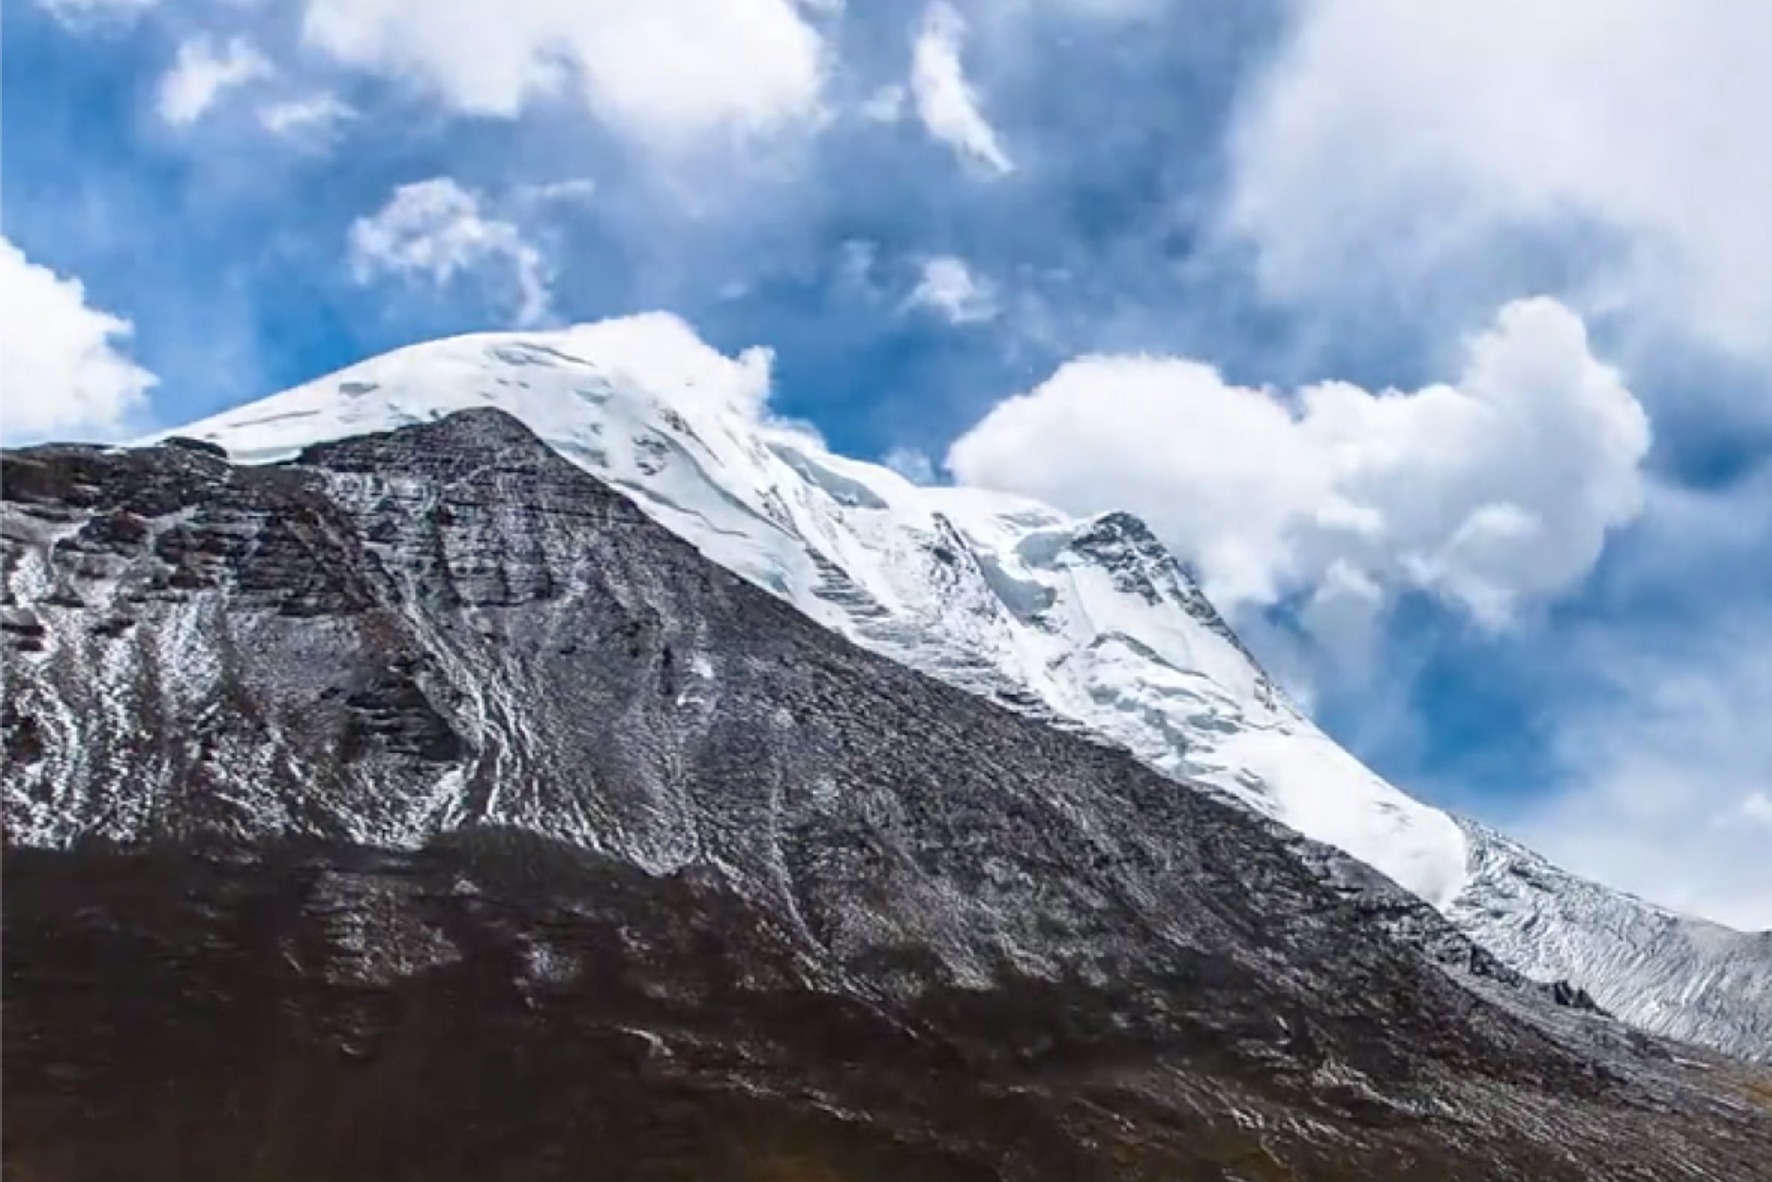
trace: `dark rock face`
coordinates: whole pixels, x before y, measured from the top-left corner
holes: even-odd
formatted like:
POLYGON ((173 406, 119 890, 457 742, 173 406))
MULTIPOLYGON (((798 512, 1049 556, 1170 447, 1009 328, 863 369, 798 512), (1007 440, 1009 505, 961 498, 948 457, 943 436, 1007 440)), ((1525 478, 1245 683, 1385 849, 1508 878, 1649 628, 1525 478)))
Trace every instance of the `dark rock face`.
POLYGON ((498 412, 312 448, 289 467, 241 470, 200 449, 32 448, 4 459, 4 719, 6 1172, 32 1178, 1480 1179, 1763 1178, 1772 1155, 1772 1081, 1716 1059, 1697 1066, 1497 972, 1422 906, 1348 874, 1333 856, 1145 770, 1128 756, 1046 728, 858 650, 700 557, 498 412))
POLYGON ((1117 587, 1155 604, 1167 599, 1177 603, 1188 613, 1227 640, 1257 668, 1259 664, 1198 588, 1198 582, 1180 565, 1141 519, 1122 510, 1098 516, 1090 528, 1070 543, 1073 550, 1092 559, 1109 572, 1117 587))

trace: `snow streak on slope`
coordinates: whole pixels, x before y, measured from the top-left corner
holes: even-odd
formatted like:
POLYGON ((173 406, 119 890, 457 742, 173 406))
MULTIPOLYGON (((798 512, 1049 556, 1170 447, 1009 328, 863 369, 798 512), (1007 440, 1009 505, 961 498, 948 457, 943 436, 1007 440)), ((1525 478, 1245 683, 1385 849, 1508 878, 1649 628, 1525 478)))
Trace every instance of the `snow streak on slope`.
POLYGON ((566 457, 634 497, 641 508, 717 562, 787 599, 820 623, 922 671, 1023 710, 1107 736, 1163 770, 1192 777, 1365 861, 1437 906, 1446 906, 1464 885, 1465 841, 1455 822, 1394 790, 1330 741, 1275 689, 1177 564, 1139 521, 1120 513, 1077 522, 1027 500, 969 489, 920 487, 884 468, 833 456, 812 434, 762 418, 768 358, 752 353, 734 362, 709 349, 674 318, 651 315, 543 334, 470 336, 405 349, 179 431, 224 446, 236 460, 273 462, 317 441, 399 427, 472 407, 495 406, 515 415, 566 457))

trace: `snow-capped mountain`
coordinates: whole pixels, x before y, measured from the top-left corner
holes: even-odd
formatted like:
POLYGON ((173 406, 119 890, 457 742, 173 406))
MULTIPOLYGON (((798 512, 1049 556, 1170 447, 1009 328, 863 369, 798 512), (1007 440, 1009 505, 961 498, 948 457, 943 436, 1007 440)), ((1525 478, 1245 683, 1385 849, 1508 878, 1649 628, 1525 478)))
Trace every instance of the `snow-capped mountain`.
POLYGON ((1536 988, 1483 953, 1432 908, 1345 854, 1163 776, 1119 748, 1028 719, 852 643, 707 558, 498 409, 310 446, 288 464, 245 466, 192 439, 139 448, 51 445, 5 452, 0 481, 0 821, 4 821, 6 1176, 240 1178, 516 1179, 915 1178, 931 1182, 1280 1177, 1304 1182, 1759 1181, 1772 1154, 1772 1071, 1624 1030, 1567 988, 1536 988))
POLYGON ((1138 520, 1118 513, 1078 521, 1026 499, 964 488, 918 486, 884 467, 832 455, 813 434, 763 414, 768 361, 752 354, 733 362, 708 349, 671 318, 653 315, 544 333, 471 335, 404 349, 174 432, 222 446, 237 462, 278 462, 317 442, 396 428, 471 408, 498 407, 519 419, 562 455, 631 496, 644 512, 720 564, 865 647, 1017 710, 1113 740, 1156 768, 1200 783, 1371 865, 1434 906, 1509 964, 1542 979, 1565 979, 1588 990, 1600 1004, 1658 1033, 1710 1043, 1752 1057, 1772 1057, 1772 952, 1768 940, 1681 918, 1557 871, 1497 835, 1414 800, 1379 778, 1322 732, 1274 686, 1173 558, 1138 520))

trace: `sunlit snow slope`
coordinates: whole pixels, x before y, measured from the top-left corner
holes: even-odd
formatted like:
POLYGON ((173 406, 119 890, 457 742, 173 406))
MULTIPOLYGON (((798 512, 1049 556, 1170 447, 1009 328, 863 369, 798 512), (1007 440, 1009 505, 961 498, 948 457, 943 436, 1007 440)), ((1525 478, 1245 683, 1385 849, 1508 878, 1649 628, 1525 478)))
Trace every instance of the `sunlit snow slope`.
POLYGON ((657 314, 543 333, 466 336, 404 349, 175 432, 223 445, 236 460, 271 463, 317 441, 398 427, 471 407, 496 406, 516 416, 568 458, 629 494, 647 513, 723 565, 790 601, 812 618, 873 650, 1016 709, 1107 736, 1161 769, 1197 780, 1359 858, 1448 913, 1505 959, 1540 976, 1566 978, 1659 1031, 1762 1054, 1750 1041, 1772 1009, 1772 972, 1733 976, 1722 1010, 1747 1009, 1751 1020, 1734 1023, 1672 1005, 1646 1015, 1626 1003, 1641 993, 1637 959, 1602 952, 1631 926, 1618 918, 1646 905, 1572 878, 1594 897, 1571 909, 1543 891, 1526 896, 1534 924, 1574 934, 1521 945, 1518 907, 1499 921, 1470 874, 1516 860, 1513 850, 1400 793, 1340 748, 1279 693, 1179 566, 1138 519, 1119 513, 1078 521, 1028 500, 970 489, 918 486, 885 468, 832 455, 811 433, 767 419, 768 357, 757 352, 732 360, 712 351, 675 319, 657 314))

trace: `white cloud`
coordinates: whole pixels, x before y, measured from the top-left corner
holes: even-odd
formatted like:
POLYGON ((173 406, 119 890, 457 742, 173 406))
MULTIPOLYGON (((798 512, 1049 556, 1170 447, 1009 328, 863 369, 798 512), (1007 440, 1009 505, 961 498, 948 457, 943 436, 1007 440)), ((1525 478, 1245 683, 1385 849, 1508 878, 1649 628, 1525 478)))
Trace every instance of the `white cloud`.
POLYGON ((1617 372, 1591 356, 1582 321, 1559 303, 1542 297, 1507 304, 1491 328, 1473 339, 1457 384, 1377 393, 1337 381, 1309 387, 1290 400, 1270 391, 1231 386, 1209 365, 1174 357, 1092 356, 1070 361, 1035 390, 1006 400, 953 444, 947 464, 961 482, 1018 491, 1082 513, 1123 507, 1142 515, 1201 574, 1206 590, 1228 610, 1304 596, 1303 620, 1336 630, 1366 629, 1386 601, 1403 590, 1421 590, 1461 607, 1486 626, 1504 626, 1521 605, 1566 591, 1586 575, 1602 550, 1608 531, 1634 518, 1643 498, 1642 460, 1650 443, 1647 418, 1617 372))
POLYGON ((1747 929, 1772 928, 1772 859, 1766 858, 1768 827, 1772 827, 1772 692, 1772 621, 1735 620, 1697 638, 1686 634, 1677 650, 1648 646, 1639 635, 1614 636, 1581 658, 1608 672, 1612 694, 1567 716, 1557 738, 1557 750, 1574 779, 1564 790, 1535 801, 1508 825, 1513 833, 1571 870, 1682 910, 1747 929))
POLYGON ((759 422, 767 419, 774 351, 765 347, 749 347, 732 358, 705 343, 691 326, 672 313, 657 311, 571 326, 567 331, 575 354, 597 360, 598 368, 617 386, 669 392, 671 400, 699 399, 759 422))
POLYGON ((271 133, 291 138, 323 138, 329 136, 343 123, 357 116, 354 108, 330 92, 322 91, 298 98, 287 99, 267 104, 260 108, 258 113, 261 124, 271 133))
POLYGON ((1333 295, 1347 284, 1374 281, 1396 288, 1445 267, 1480 259, 1499 234, 1578 219, 1622 238, 1624 256, 1611 273, 1582 279, 1595 308, 1633 308, 1735 351, 1772 358, 1772 241, 1764 215, 1772 189, 1772 138, 1765 134, 1763 113, 1771 109, 1772 5, 1752 2, 1467 0, 1325 0, 1297 7, 1298 27, 1245 107, 1233 143, 1228 225, 1256 245, 1259 276, 1270 291, 1287 296, 1333 295))
POLYGON ((513 116, 530 100, 576 88, 594 112, 637 136, 671 138, 729 125, 754 130, 817 113, 823 78, 823 40, 791 0, 513 0, 491 5, 480 0, 309 0, 303 30, 306 41, 348 64, 405 77, 433 91, 454 108, 471 114, 513 116))
POLYGON ((928 7, 913 50, 911 89, 915 110, 929 133, 961 154, 999 173, 1008 173, 1013 166, 979 107, 978 99, 965 76, 959 54, 966 26, 960 14, 944 0, 937 0, 928 7))
POLYGON ((398 187, 381 211, 355 221, 348 236, 352 269, 360 282, 385 274, 422 278, 442 286, 460 275, 486 267, 507 268, 513 273, 518 297, 515 320, 524 326, 540 323, 549 316, 548 270, 540 254, 514 223, 484 216, 479 197, 447 178, 435 178, 398 187))
POLYGON ((0 429, 10 442, 53 436, 109 437, 122 433, 146 408, 146 393, 158 380, 122 350, 133 329, 129 321, 88 305, 82 284, 29 261, 12 242, 0 237, 0 385, 0 429))
POLYGON ((179 45, 174 64, 161 79, 158 92, 158 110, 162 119, 176 127, 188 126, 202 117, 224 92, 271 76, 275 72, 270 62, 247 39, 236 37, 221 43, 206 35, 197 35, 179 45))
POLYGON ((994 318, 999 312, 992 284, 975 277, 962 260, 951 256, 935 256, 922 261, 919 281, 907 299, 907 306, 928 308, 954 324, 976 323, 994 318))

